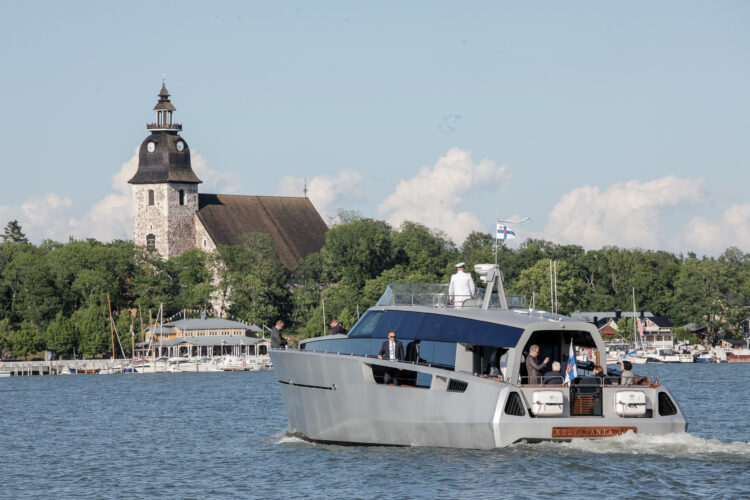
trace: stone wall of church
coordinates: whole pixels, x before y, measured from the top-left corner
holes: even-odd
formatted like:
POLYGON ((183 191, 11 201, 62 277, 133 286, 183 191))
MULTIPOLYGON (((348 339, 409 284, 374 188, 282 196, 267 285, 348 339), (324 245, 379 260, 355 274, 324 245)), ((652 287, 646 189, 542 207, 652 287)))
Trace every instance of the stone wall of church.
POLYGON ((167 232, 168 213, 166 184, 134 184, 133 188, 134 202, 134 243, 139 246, 154 245, 159 253, 163 256, 168 255, 167 232), (153 197, 153 204, 150 204, 150 197, 153 197), (153 196, 148 194, 153 191, 153 196))
POLYGON ((195 238, 195 247, 202 250, 206 252, 212 252, 216 250, 216 246, 212 239, 208 233, 200 220, 197 215, 194 216, 195 238))
POLYGON ((167 185, 168 213, 168 249, 167 258, 179 255, 185 251, 195 247, 195 228, 194 224, 195 214, 198 209, 198 184, 187 184, 171 183, 167 185), (179 205, 180 191, 183 190, 183 205, 179 205))
POLYGON ((162 183, 164 184, 133 184, 134 204, 134 243, 140 246, 153 245, 164 259, 176 256, 189 249, 194 248, 195 238, 194 217, 198 207, 198 193, 197 184, 162 183), (181 189, 183 193, 183 205, 179 205, 181 189))

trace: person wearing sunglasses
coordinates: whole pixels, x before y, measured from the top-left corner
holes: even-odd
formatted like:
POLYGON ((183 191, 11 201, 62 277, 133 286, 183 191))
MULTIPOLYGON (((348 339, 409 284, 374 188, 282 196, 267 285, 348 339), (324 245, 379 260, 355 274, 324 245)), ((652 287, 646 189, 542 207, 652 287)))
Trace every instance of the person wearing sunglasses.
MULTIPOLYGON (((396 334, 395 330, 388 331, 388 339, 381 346, 381 348, 378 354, 378 359, 383 359, 395 361, 404 361, 404 350, 403 345, 400 341, 396 340, 396 334)), ((386 367, 384 375, 384 385, 393 382, 394 385, 399 385, 396 369, 386 367)))

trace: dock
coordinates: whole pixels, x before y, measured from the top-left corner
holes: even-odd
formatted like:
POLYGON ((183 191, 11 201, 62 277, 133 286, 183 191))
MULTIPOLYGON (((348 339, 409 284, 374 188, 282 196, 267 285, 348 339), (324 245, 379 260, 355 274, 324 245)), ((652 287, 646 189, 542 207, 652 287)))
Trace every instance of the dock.
POLYGON ((154 361, 150 360, 136 359, 134 363, 129 359, 106 359, 35 361, 10 361, 0 362, 0 377, 19 376, 41 376, 107 374, 171 373, 192 372, 251 371, 267 370, 272 368, 269 358, 263 355, 242 357, 219 357, 211 359, 185 358, 173 358, 154 361))

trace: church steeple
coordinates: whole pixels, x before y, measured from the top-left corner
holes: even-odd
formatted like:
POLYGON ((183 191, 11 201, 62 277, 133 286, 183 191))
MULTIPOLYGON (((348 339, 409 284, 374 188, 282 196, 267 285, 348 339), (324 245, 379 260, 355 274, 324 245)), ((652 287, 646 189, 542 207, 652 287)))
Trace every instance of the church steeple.
POLYGON ((192 183, 198 184, 202 182, 195 174, 191 166, 190 152, 186 142, 179 134, 182 129, 181 124, 172 122, 172 114, 176 109, 169 99, 170 95, 164 82, 159 95, 159 100, 154 108, 156 112, 156 122, 147 124, 147 130, 151 131, 151 135, 142 142, 139 153, 139 164, 136 173, 128 182, 132 184, 153 184, 169 182, 192 183))
POLYGON ((176 110, 176 108, 169 99, 170 95, 163 80, 162 88, 159 94, 159 100, 154 108, 156 112, 156 122, 154 123, 147 124, 147 130, 156 131, 172 131, 176 132, 182 130, 181 124, 173 123, 172 118, 172 112, 176 110))

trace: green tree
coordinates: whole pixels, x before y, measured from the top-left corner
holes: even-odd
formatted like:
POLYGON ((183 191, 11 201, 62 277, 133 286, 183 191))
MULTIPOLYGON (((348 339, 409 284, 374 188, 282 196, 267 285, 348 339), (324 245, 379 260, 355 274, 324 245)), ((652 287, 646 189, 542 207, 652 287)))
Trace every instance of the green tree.
POLYGON ((373 278, 392 266, 394 259, 392 236, 392 231, 386 222, 369 219, 360 219, 349 223, 333 227, 326 234, 326 243, 322 251, 332 270, 334 277, 337 281, 342 281, 356 288, 360 288, 366 280, 373 278))
MULTIPOLYGON (((515 283, 511 283, 506 289, 506 293, 522 294, 527 297, 527 302, 531 300, 532 294, 535 294, 535 308, 540 309, 551 307, 550 294, 550 260, 544 259, 537 262, 534 266, 521 272, 519 279, 515 283)), ((571 265, 565 261, 557 261, 557 309, 562 315, 574 310, 577 304, 577 300, 586 286, 575 273, 571 265)))
POLYGON ((6 226, 2 235, 1 236, 4 242, 17 243, 29 243, 26 237, 22 231, 21 227, 17 220, 10 220, 6 226))
POLYGON ((48 326, 46 332, 46 346, 48 350, 55 351, 61 355, 72 354, 78 343, 78 332, 72 320, 64 316, 62 312, 58 312, 54 320, 48 326))
POLYGON ((456 258, 457 252, 455 245, 443 232, 430 229, 423 225, 413 222, 405 221, 398 232, 394 233, 392 238, 393 242, 394 262, 401 264, 408 272, 417 272, 425 274, 441 274, 450 263, 456 258))
POLYGON ((10 260, 6 262, 0 278, 8 294, 11 321, 18 323, 24 320, 30 321, 37 325, 42 325, 51 320, 60 308, 60 302, 57 291, 50 278, 50 271, 41 252, 35 246, 28 244, 23 245, 3 243, 12 247, 10 260))
POLYGON ((218 290, 229 307, 229 312, 237 317, 259 324, 270 324, 277 319, 286 318, 290 311, 291 302, 286 284, 287 272, 281 263, 270 236, 264 233, 251 233, 244 236, 242 247, 230 246, 220 246, 217 250, 217 262, 218 290))
POLYGON ((106 306, 91 305, 85 308, 77 310, 73 315, 71 319, 79 333, 79 347, 78 351, 84 356, 92 357, 98 354, 106 354, 111 355, 112 350, 111 345, 111 333, 109 321, 109 316, 106 306))
POLYGON ((182 309, 211 309, 211 296, 216 288, 213 282, 213 274, 211 270, 211 263, 212 257, 207 253, 197 249, 191 249, 169 260, 170 275, 174 276, 178 289, 178 306, 182 309))
POLYGON ((11 330, 8 341, 14 357, 28 357, 37 354, 44 349, 45 342, 40 330, 37 325, 30 321, 22 321, 19 327, 11 330))

